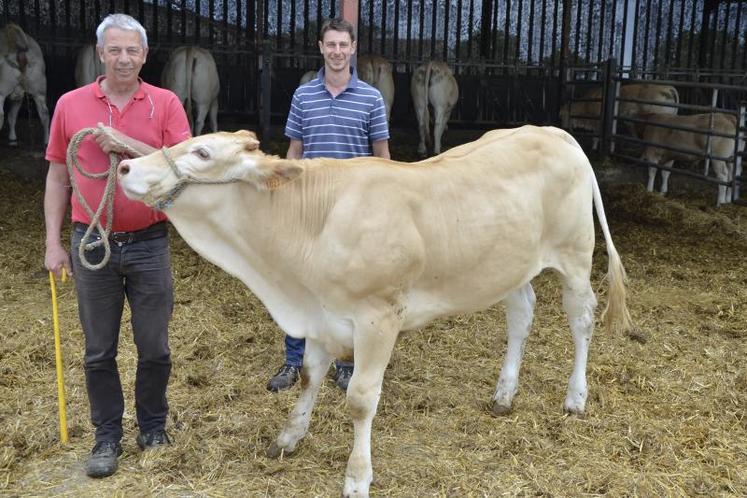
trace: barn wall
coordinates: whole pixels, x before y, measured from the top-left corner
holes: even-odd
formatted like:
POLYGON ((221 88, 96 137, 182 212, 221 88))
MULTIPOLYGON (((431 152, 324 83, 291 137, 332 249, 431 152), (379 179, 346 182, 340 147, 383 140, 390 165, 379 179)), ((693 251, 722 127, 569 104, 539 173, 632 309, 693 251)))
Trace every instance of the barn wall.
MULTIPOLYGON (((397 89, 393 119, 395 125, 411 124, 413 117, 409 95, 409 79, 413 68, 425 60, 440 59, 450 62, 463 90, 452 121, 458 125, 494 126, 527 122, 553 122, 561 99, 564 68, 575 64, 598 63, 613 57, 634 76, 695 79, 743 85, 747 66, 747 3, 700 0, 436 0, 361 0, 359 12, 359 53, 382 53, 395 63, 397 89)), ((275 122, 283 122, 299 75, 321 64, 315 41, 321 20, 337 14, 337 0, 38 0, 2 2, 0 9, 3 20, 17 22, 41 43, 47 57, 50 104, 73 86, 72 70, 75 51, 81 44, 93 41, 93 32, 100 19, 109 12, 123 11, 139 19, 149 32, 151 53, 143 72, 144 79, 158 84, 161 66, 174 46, 194 43, 211 49, 216 56, 222 83, 221 112, 234 114, 249 122, 258 120, 260 54, 264 46, 272 60, 273 75, 271 113, 275 122)))

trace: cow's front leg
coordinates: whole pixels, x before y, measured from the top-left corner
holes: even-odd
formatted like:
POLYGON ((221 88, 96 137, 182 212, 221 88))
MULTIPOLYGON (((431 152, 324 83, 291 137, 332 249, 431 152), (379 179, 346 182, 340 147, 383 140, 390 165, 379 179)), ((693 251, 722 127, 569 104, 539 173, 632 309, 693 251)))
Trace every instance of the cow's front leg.
POLYGON ((563 306, 567 314, 569 324, 573 335, 575 350, 574 366, 568 385, 566 398, 564 404, 564 411, 580 416, 584 414, 587 397, 587 391, 586 370, 588 354, 594 326, 594 312, 597 303, 587 275, 581 277, 567 276, 564 281, 563 294, 563 306))
POLYGON ((536 298, 531 284, 527 283, 522 287, 511 292, 503 301, 506 307, 507 333, 507 351, 493 398, 492 414, 497 415, 502 415, 510 412, 512 405, 512 401, 518 388, 519 373, 526 340, 531 329, 536 298))
POLYGON ((301 383, 302 391, 278 438, 267 451, 267 455, 272 458, 276 458, 284 454, 290 454, 295 450, 298 443, 306 434, 317 395, 326 373, 329 368, 332 358, 330 354, 316 341, 307 338, 305 348, 303 366, 301 372, 301 383))
POLYGON ((347 391, 347 405, 353 419, 354 431, 354 443, 346 468, 343 497, 369 497, 369 485, 373 480, 373 473, 371 461, 371 434, 372 422, 375 415, 382 387, 384 372, 388 364, 402 322, 395 312, 383 314, 373 314, 362 318, 356 325, 354 340, 354 355, 355 367, 347 391))

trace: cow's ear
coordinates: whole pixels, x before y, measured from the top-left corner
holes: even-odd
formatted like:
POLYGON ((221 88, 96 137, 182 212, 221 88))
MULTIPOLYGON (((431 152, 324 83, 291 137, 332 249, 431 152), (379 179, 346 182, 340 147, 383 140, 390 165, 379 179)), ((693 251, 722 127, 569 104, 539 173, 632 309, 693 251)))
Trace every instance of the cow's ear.
POLYGON ((244 144, 244 149, 247 151, 254 151, 258 149, 260 144, 259 140, 257 138, 255 133, 247 130, 240 130, 234 133, 238 135, 244 144))
POLYGON ((303 171, 303 167, 299 165, 296 161, 290 160, 274 160, 263 166, 264 178, 264 187, 268 190, 273 190, 277 189, 301 175, 303 171))

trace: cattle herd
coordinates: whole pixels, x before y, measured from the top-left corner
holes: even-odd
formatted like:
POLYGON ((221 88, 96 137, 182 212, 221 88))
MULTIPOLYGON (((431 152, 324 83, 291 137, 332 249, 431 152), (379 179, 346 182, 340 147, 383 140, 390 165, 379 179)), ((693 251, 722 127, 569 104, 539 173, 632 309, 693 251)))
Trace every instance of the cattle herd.
MULTIPOLYGON (((671 169, 674 160, 685 162, 701 161, 706 155, 705 175, 711 164, 716 177, 723 183, 729 182, 741 166, 735 159, 735 138, 738 124, 735 115, 715 113, 679 115, 680 103, 678 91, 672 85, 652 83, 627 84, 620 87, 617 114, 618 122, 635 138, 646 143, 641 159, 671 169), (623 126, 628 118, 636 124, 623 126)), ((7 118, 9 144, 17 144, 16 125, 18 112, 25 94, 33 99, 42 125, 44 141, 48 139, 49 113, 46 103, 46 82, 44 58, 38 43, 15 24, 7 24, 0 35, 0 129, 4 121, 4 103, 7 98, 10 102, 7 118)), ((161 75, 161 85, 175 92, 185 106, 194 136, 202 133, 207 119, 212 132, 218 131, 217 117, 220 82, 215 61, 208 50, 193 46, 183 46, 175 49, 170 55, 161 75)), ((423 157, 441 152, 442 137, 451 113, 459 97, 457 81, 448 65, 442 62, 428 62, 414 69, 411 80, 410 90, 419 132, 418 154, 423 157)), ((594 132, 594 150, 598 147, 603 101, 601 88, 595 88, 579 98, 563 105, 560 110, 561 126, 567 130, 582 129, 594 132)), ((357 65, 360 78, 381 91, 390 120, 395 89, 392 64, 379 55, 365 55, 358 58, 357 65)), ((104 71, 93 44, 87 44, 78 50, 75 71, 75 82, 79 87, 91 82, 104 71)), ((718 204, 732 200, 732 190, 722 183, 719 187, 718 204)), ((662 169, 661 194, 667 193, 670 170, 662 169)), ((647 189, 652 192, 658 167, 650 166, 647 189)), ((316 73, 311 71, 303 75, 301 84, 313 78, 316 73)), ((738 150, 745 150, 743 140, 738 150)))

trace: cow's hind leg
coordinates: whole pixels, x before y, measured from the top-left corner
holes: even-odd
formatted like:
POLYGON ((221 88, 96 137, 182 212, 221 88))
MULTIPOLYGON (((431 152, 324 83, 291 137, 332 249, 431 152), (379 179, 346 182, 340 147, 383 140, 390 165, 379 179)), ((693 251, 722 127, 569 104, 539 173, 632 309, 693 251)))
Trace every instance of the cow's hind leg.
POLYGON ((209 114, 209 119, 212 132, 217 132, 218 130, 217 118, 218 112, 218 99, 216 98, 212 103, 210 107, 209 114))
POLYGON ((597 303, 589 279, 589 271, 584 271, 582 275, 574 276, 564 275, 563 294, 563 306, 566 312, 573 337, 575 349, 574 366, 568 385, 566 398, 564 404, 564 411, 583 416, 587 397, 586 368, 589 348, 592 336, 594 323, 594 313, 597 303))
POLYGON ((520 368, 526 340, 530 332, 536 299, 531 283, 527 284, 511 292, 503 301, 506 307, 507 331, 507 351, 493 398, 492 414, 501 415, 510 412, 513 398, 517 391, 520 368))
MULTIPOLYGON (((661 172, 662 181, 661 182, 660 193, 665 196, 668 192, 668 183, 671 172, 670 170, 666 170, 662 169, 661 172)), ((674 161, 668 161, 663 165, 668 168, 672 168, 674 161)))
POLYGON ((391 311, 382 314, 378 313, 365 314, 358 325, 354 340, 354 354, 355 368, 347 390, 347 405, 353 419, 354 431, 354 443, 346 468, 343 497, 368 497, 370 484, 373 480, 373 473, 371 461, 371 430, 382 387, 384 372, 388 364, 402 321, 396 312, 391 311))
POLYGON ((267 451, 267 455, 272 458, 276 458, 284 454, 290 454, 295 450, 298 443, 306 434, 315 402, 321 385, 332 361, 332 357, 320 344, 307 338, 304 353, 304 360, 301 375, 301 381, 302 391, 278 438, 267 451))
POLYGON ((208 114, 208 106, 202 103, 197 105, 197 115, 195 121, 195 128, 194 133, 196 137, 201 134, 204 127, 205 121, 208 114))
POLYGON ((16 127, 18 114, 23 101, 22 102, 22 98, 17 99, 11 98, 9 107, 7 115, 7 119, 9 131, 8 138, 9 145, 14 146, 18 144, 17 139, 16 127))

